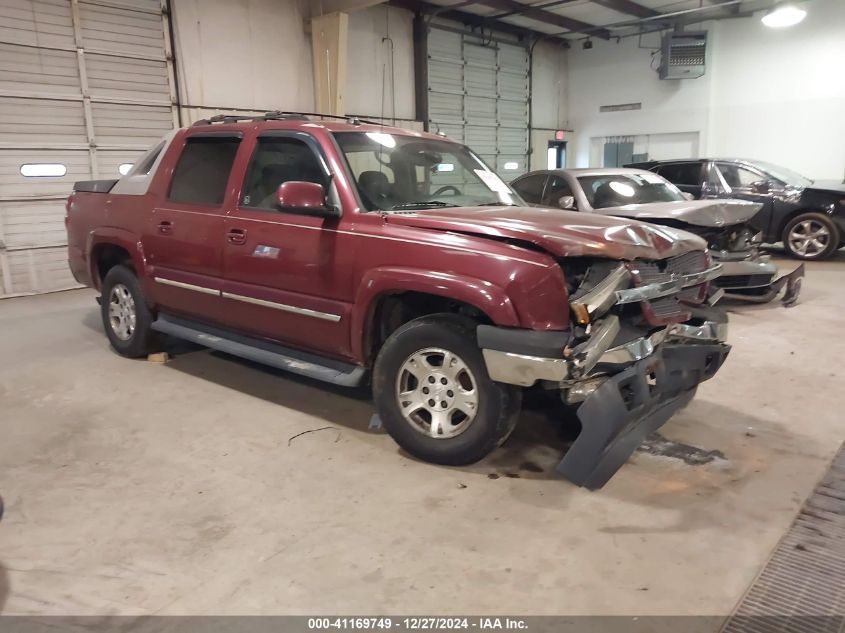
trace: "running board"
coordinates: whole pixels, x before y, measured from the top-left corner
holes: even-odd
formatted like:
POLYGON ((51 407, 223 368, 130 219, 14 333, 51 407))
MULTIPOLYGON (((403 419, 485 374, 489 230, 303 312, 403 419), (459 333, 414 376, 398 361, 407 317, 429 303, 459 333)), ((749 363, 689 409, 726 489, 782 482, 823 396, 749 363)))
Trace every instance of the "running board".
POLYGON ((151 325, 153 330, 245 359, 344 387, 357 387, 363 383, 366 375, 366 369, 360 366, 324 358, 316 355, 287 348, 283 346, 265 341, 228 332, 221 329, 161 314, 151 325))

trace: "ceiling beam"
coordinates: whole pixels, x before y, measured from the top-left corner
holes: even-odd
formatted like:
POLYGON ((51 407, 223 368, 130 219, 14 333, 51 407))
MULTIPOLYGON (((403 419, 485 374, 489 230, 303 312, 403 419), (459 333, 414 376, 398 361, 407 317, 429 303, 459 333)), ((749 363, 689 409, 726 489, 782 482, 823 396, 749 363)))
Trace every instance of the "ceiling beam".
POLYGON ((570 31, 582 33, 588 33, 603 39, 610 39, 610 32, 606 29, 552 12, 534 7, 512 0, 476 0, 478 4, 482 4, 498 11, 503 11, 541 22, 554 25, 570 31))
POLYGON ((319 2, 311 2, 312 16, 324 15, 335 12, 351 12, 367 8, 384 3, 385 0, 322 0, 319 2))
POLYGON ((446 6, 433 4, 422 0, 389 0, 389 5, 405 9, 417 13, 417 12, 458 22, 471 27, 497 31, 514 35, 523 39, 527 38, 542 39, 569 47, 569 41, 558 34, 551 34, 501 21, 493 18, 472 13, 451 9, 446 6))
POLYGON ((615 11, 640 18, 649 18, 659 16, 660 12, 637 3, 631 0, 591 0, 596 4, 615 11))

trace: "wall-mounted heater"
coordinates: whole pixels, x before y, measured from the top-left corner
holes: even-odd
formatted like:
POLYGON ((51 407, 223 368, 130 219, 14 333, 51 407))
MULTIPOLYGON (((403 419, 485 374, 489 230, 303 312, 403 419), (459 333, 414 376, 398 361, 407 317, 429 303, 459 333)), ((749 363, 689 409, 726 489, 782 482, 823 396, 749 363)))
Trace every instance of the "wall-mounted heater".
POLYGON ((668 33, 663 36, 661 51, 661 60, 658 72, 660 80, 697 78, 705 75, 705 60, 707 36, 707 31, 693 32, 683 31, 668 33))

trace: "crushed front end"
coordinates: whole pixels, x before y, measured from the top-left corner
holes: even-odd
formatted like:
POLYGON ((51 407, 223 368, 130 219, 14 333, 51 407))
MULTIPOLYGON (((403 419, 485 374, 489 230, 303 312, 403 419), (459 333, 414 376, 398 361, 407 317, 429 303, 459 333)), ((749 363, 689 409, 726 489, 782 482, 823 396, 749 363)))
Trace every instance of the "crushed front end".
POLYGON ((489 374, 493 380, 523 386, 541 385, 559 390, 564 403, 576 408, 582 430, 558 466, 558 472, 574 483, 594 490, 605 485, 647 435, 661 426, 693 398, 697 385, 716 374, 731 348, 726 341, 727 324, 725 314, 707 304, 713 297, 710 282, 718 277, 722 269, 703 251, 694 251, 661 260, 636 260, 625 262, 606 260, 562 261, 571 291, 572 329, 565 332, 539 332, 489 326, 478 327, 478 342, 483 351, 489 374))
POLYGON ((726 298, 757 303, 766 303, 781 295, 781 301, 786 306, 794 305, 798 299, 805 270, 803 263, 790 273, 777 277, 778 269, 760 249, 762 235, 749 225, 742 224, 720 229, 712 229, 698 233, 708 241, 710 254, 716 262, 721 263, 723 267, 722 275, 715 281, 715 285, 723 290, 726 298))

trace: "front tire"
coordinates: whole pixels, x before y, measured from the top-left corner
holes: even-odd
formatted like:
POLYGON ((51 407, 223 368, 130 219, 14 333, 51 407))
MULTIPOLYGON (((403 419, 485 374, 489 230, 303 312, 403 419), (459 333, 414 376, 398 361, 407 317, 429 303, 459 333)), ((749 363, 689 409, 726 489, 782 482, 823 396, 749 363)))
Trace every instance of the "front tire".
POLYGON ((101 302, 101 315, 105 332, 113 348, 123 356, 131 358, 144 357, 153 350, 155 333, 151 328, 153 316, 144 299, 138 278, 130 268, 119 265, 110 269, 103 280, 101 302))
POLYGON ((472 321, 448 314, 418 318, 398 328, 384 344, 376 360, 373 377, 374 400, 385 429, 400 446, 413 456, 432 463, 455 466, 473 463, 483 458, 505 441, 515 427, 521 404, 521 389, 492 381, 488 375, 483 357, 475 339, 475 325, 472 321))
POLYGON ((836 225, 827 215, 817 212, 805 212, 791 219, 784 228, 782 235, 783 244, 787 252, 794 257, 805 260, 819 260, 828 258, 837 250, 841 239, 836 225))

